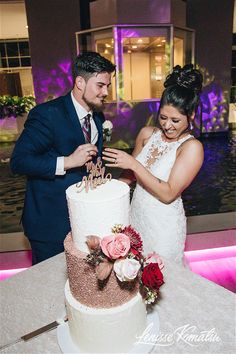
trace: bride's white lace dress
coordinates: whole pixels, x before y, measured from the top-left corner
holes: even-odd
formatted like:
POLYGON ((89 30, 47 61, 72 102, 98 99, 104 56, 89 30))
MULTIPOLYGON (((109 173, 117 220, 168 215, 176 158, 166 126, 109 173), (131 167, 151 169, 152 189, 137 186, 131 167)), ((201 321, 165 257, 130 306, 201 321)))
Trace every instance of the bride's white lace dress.
MULTIPOLYGON (((181 196, 169 204, 163 203, 144 189, 138 182, 131 203, 131 224, 140 234, 143 240, 144 246, 144 253, 146 253, 154 251, 163 256, 176 262, 181 264, 183 260, 183 254, 186 235, 186 219, 181 196)), ((175 142, 169 142, 163 141, 160 130, 156 129, 136 159, 141 163, 155 176, 164 181, 168 181, 170 173, 176 159, 176 152, 179 146, 185 141, 193 137, 188 135, 175 142)))

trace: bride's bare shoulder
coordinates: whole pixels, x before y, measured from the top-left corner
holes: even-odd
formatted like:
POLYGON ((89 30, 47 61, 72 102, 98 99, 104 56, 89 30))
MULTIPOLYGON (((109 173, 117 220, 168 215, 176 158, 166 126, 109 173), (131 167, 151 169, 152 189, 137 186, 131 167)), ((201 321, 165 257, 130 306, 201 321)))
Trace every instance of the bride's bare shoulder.
POLYGON ((143 127, 140 131, 136 139, 134 151, 133 149, 133 156, 136 157, 142 149, 149 139, 153 133, 156 129, 156 128, 152 126, 147 126, 149 127, 143 127))
POLYGON ((144 142, 148 140, 151 136, 158 128, 157 128, 153 126, 146 126, 144 127, 140 130, 140 131, 138 135, 138 138, 144 142))

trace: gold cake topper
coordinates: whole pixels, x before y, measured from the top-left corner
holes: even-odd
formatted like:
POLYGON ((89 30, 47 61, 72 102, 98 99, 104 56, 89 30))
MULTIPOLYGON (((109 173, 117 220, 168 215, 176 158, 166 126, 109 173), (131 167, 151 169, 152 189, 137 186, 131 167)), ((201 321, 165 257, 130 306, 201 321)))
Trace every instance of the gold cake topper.
POLYGON ((86 169, 88 174, 89 171, 89 175, 83 177, 82 181, 77 183, 76 186, 78 188, 77 192, 81 192, 84 188, 87 193, 89 189, 93 190, 94 189, 98 186, 102 184, 104 184, 108 181, 112 179, 112 174, 110 173, 105 174, 105 167, 102 166, 102 161, 100 157, 97 160, 96 164, 91 161, 91 162, 86 163, 86 169))

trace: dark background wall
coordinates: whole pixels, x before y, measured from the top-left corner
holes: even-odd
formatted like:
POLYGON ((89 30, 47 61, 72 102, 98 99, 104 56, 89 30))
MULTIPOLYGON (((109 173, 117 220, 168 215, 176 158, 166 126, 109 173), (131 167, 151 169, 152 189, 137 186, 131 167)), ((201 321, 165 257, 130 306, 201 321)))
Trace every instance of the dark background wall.
POLYGON ((196 63, 207 70, 210 75, 214 75, 216 83, 219 84, 223 91, 228 91, 224 94, 229 98, 229 91, 231 79, 232 42, 233 16, 234 4, 234 0, 187 0, 187 26, 196 30, 196 63))
MULTIPOLYGON (((70 64, 76 54, 75 32, 81 30, 81 21, 80 17, 81 11, 79 0, 71 0, 67 1, 63 0, 25 0, 27 18, 29 29, 29 36, 31 55, 32 71, 37 103, 41 102, 48 98, 49 99, 53 96, 58 96, 71 88, 71 82, 68 78, 71 72, 71 68, 70 64)), ((87 24, 88 13, 85 12, 87 0, 82 0, 84 13, 83 24, 87 24)))

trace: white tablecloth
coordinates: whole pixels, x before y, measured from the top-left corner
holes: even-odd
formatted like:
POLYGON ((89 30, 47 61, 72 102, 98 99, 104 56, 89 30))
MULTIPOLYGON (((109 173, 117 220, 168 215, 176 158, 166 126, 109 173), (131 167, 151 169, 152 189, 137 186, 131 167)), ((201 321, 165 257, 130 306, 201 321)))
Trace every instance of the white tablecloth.
MULTIPOLYGON (((158 353, 179 354, 186 354, 190 353, 199 354, 209 353, 220 354, 232 354, 236 352, 235 339, 235 294, 195 274, 188 270, 166 261, 165 266, 165 283, 161 288, 161 299, 156 307, 160 318, 160 332, 162 336, 158 339, 154 352, 158 353), (186 334, 191 332, 195 334, 196 343, 186 334), (206 331, 204 335, 200 336, 202 331, 206 331)), ((18 274, 0 284, 1 298, 1 329, 0 346, 53 321, 64 313, 64 287, 67 277, 64 253, 63 253, 18 274)), ((57 342, 56 329, 25 342, 20 342, 1 351, 1 353, 24 353, 41 354, 51 353, 56 354, 61 352, 57 342)))

